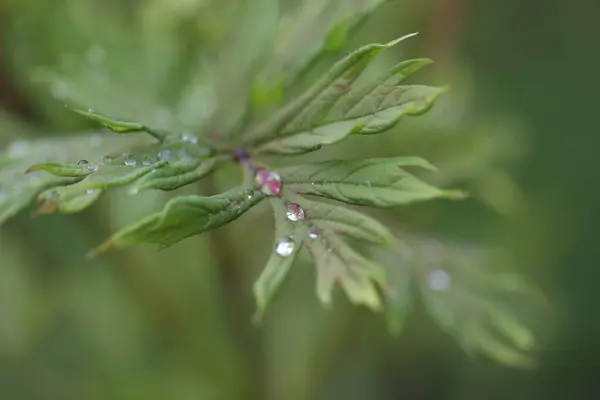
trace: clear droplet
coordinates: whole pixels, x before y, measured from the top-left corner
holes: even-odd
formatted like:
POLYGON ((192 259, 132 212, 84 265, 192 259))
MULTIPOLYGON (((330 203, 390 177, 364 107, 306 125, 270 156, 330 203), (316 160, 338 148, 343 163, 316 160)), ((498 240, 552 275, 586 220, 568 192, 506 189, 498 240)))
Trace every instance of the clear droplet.
POLYGON ((138 163, 137 162, 134 158, 132 158, 130 154, 126 153, 125 153, 123 157, 124 157, 123 161, 125 165, 130 166, 134 166, 138 163))
POLYGON ((142 163, 143 166, 149 166, 153 164, 152 160, 146 158, 146 159, 143 160, 142 163))
POLYGON ((281 189, 281 179, 279 174, 275 172, 264 169, 261 169, 256 172, 255 181, 260 191, 266 195, 271 196, 279 196, 281 189))
POLYGON ((371 187, 371 181, 369 180, 367 180, 366 183, 368 187, 371 187))
POLYGON ((277 254, 283 257, 287 257, 291 255, 294 251, 295 245, 291 237, 287 237, 279 239, 278 239, 275 250, 277 254))
POLYGON ((183 134, 182 135, 182 140, 189 143, 196 144, 198 141, 198 137, 197 137, 191 133, 187 132, 183 134))
POLYGON ((232 202, 232 204, 233 207, 238 209, 241 208, 242 202, 240 201, 236 201, 232 202))
POLYGON ((286 214, 288 219, 292 221, 297 221, 304 220, 305 216, 304 211, 299 204, 295 203, 288 203, 287 206, 287 210, 286 214))
POLYGON ((252 199, 254 196, 254 191, 250 189, 246 190, 245 191, 246 196, 248 199, 252 199))
POLYGON ((427 281, 428 285, 432 290, 437 291, 444 291, 448 290, 451 286, 452 282, 452 278, 448 272, 441 269, 437 269, 430 272, 427 277, 427 281))
POLYGON ((76 163, 79 165, 86 165, 90 163, 86 160, 82 159, 83 160, 80 160, 76 163))
POLYGON ((88 111, 89 114, 95 114, 95 111, 93 109, 89 108, 88 111))
POLYGON ((104 163, 110 163, 112 161, 112 157, 108 156, 103 156, 101 160, 104 163))
POLYGON ((97 172, 99 169, 99 165, 94 163, 92 163, 87 166, 88 170, 92 172, 97 172))
POLYGON ((315 182, 311 182, 311 185, 314 186, 315 186, 315 182))
POLYGON ((167 162, 171 160, 172 154, 171 150, 162 150, 158 152, 158 157, 160 161, 165 161, 167 162))
POLYGON ((308 233, 309 238, 314 239, 318 239, 319 237, 319 232, 317 228, 313 226, 309 228, 308 233))
POLYGON ((86 194, 91 195, 95 194, 97 190, 98 189, 87 189, 86 192, 86 194))

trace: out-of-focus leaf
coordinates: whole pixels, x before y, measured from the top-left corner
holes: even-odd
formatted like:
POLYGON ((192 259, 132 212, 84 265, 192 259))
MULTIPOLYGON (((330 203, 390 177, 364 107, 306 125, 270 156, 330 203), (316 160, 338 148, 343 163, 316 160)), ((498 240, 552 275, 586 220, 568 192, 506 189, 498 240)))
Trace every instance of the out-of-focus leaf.
POLYGON ((422 67, 431 63, 429 59, 417 59, 403 62, 394 67, 386 74, 373 84, 357 88, 351 88, 340 82, 335 83, 284 128, 278 137, 260 146, 256 151, 261 152, 288 154, 300 154, 317 150, 323 146, 337 143, 351 134, 376 134, 391 129, 405 115, 412 116, 419 115, 427 111, 438 97, 447 90, 447 87, 432 87, 419 85, 403 86, 398 84, 422 67))
POLYGON ((275 231, 273 251, 265 267, 256 281, 253 286, 253 290, 257 305, 257 311, 255 315, 255 320, 259 322, 265 311, 268 304, 275 295, 281 285, 294 261, 302 245, 302 237, 297 234, 296 227, 286 216, 286 207, 284 202, 278 198, 271 198, 270 203, 274 211, 275 231), (284 244, 289 247, 283 249, 284 244))
POLYGON ((381 300, 374 283, 385 285, 385 270, 376 264, 367 260, 357 253, 338 237, 330 231, 323 231, 316 237, 306 240, 305 244, 315 262, 317 270, 317 296, 324 305, 330 305, 335 283, 339 283, 352 303, 364 305, 375 311, 379 311, 381 307, 381 300))
POLYGON ((129 246, 141 243, 152 243, 159 244, 161 248, 167 247, 188 237, 202 233, 230 222, 238 218, 249 209, 260 202, 265 197, 261 192, 248 188, 236 188, 225 193, 209 197, 192 195, 178 197, 168 202, 162 212, 150 215, 118 232, 94 250, 93 254, 111 249, 129 246))
POLYGON ((386 266, 386 286, 383 291, 387 294, 387 299, 385 309, 387 323, 390 333, 396 336, 400 335, 406 320, 413 308, 413 295, 411 282, 412 278, 409 268, 405 265, 397 264, 386 266))
POLYGON ((247 134, 246 139, 256 141, 258 145, 274 138, 292 134, 296 132, 302 126, 302 121, 310 121, 319 116, 323 116, 339 97, 350 90, 351 85, 373 59, 377 55, 382 51, 395 45, 407 37, 403 37, 385 44, 371 44, 362 47, 338 62, 316 83, 294 101, 270 118, 264 123, 257 126, 247 134))
POLYGON ((406 157, 394 158, 370 159, 352 161, 330 161, 285 168, 280 171, 286 186, 297 193, 314 195, 337 200, 350 204, 386 207, 439 198, 446 198, 453 199, 464 198, 464 194, 458 191, 437 189, 400 168, 406 166, 414 166, 431 169, 430 164, 420 158, 406 157))
POLYGON ((300 196, 295 196, 290 193, 286 193, 286 197, 301 205, 307 217, 312 225, 321 230, 327 230, 353 238, 367 241, 389 247, 394 247, 396 240, 390 231, 378 221, 364 214, 341 206, 309 200, 300 196))

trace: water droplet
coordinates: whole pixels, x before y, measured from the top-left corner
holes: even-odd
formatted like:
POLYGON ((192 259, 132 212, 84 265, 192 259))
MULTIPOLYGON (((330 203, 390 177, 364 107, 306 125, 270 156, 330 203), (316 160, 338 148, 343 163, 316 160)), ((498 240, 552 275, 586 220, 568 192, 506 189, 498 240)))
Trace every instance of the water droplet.
POLYGON ((89 114, 95 114, 95 111, 93 109, 89 108, 88 111, 89 114))
POLYGON ((92 163, 87 166, 88 170, 92 172, 97 172, 99 169, 99 165, 94 163, 92 163))
POLYGON ((246 190, 245 191, 246 196, 248 199, 252 199, 254 196, 254 191, 250 189, 246 190))
POLYGON ((452 283, 452 278, 448 272, 441 269, 437 269, 430 272, 427 277, 427 282, 430 288, 435 291, 445 291, 449 289, 452 283))
POLYGON ((276 196, 280 194, 281 188, 281 179, 279 174, 275 172, 266 170, 265 169, 261 169, 256 172, 255 181, 258 186, 260 191, 266 195, 271 196, 276 196))
POLYGON ((91 64, 99 64, 103 62, 105 58, 106 54, 105 50, 102 47, 97 44, 94 44, 88 48, 85 53, 86 60, 91 64))
POLYGON ((86 194, 91 195, 95 194, 97 190, 98 189, 87 189, 86 192, 86 194))
POLYGON ((287 237, 279 239, 278 239, 275 250, 277 254, 283 257, 287 257, 291 255, 294 251, 295 245, 291 237, 287 237))
POLYGON ((286 214, 288 219, 292 221, 295 221, 304 220, 305 216, 304 211, 299 204, 295 203, 288 203, 287 206, 287 210, 286 214))
POLYGON ((240 201, 234 201, 233 203, 232 201, 232 206, 238 209, 240 209, 242 204, 242 202, 240 201))
POLYGON ((315 186, 315 182, 311 182, 311 185, 314 186, 315 186))
POLYGON ((167 162, 171 160, 171 153, 173 153, 169 150, 162 150, 158 152, 158 157, 160 161, 167 161, 167 162))
POLYGON ((110 163, 112 161, 112 157, 108 156, 103 156, 101 160, 104 163, 110 163))
POLYGON ((309 228, 308 233, 309 238, 314 239, 318 239, 319 237, 319 232, 317 228, 313 226, 309 228))
POLYGON ((369 180, 367 180, 366 183, 368 187, 371 187, 371 181, 369 180))
POLYGON ((196 144, 198 141, 198 137, 197 137, 191 133, 187 132, 183 134, 182 135, 182 140, 189 143, 196 144))
POLYGON ((49 191, 51 192, 47 192, 44 197, 46 201, 50 201, 58 199, 59 195, 57 191, 49 191))
POLYGON ((126 153, 122 156, 124 157, 123 161, 125 165, 130 166, 134 166, 138 163, 137 162, 134 158, 132 158, 130 154, 126 153))
POLYGON ((76 163, 79 165, 86 165, 90 163, 86 160, 82 159, 83 160, 80 160, 76 163))
POLYGON ((147 159, 147 158, 143 160, 142 163, 143 166, 149 166, 153 164, 153 161, 149 159, 147 159))

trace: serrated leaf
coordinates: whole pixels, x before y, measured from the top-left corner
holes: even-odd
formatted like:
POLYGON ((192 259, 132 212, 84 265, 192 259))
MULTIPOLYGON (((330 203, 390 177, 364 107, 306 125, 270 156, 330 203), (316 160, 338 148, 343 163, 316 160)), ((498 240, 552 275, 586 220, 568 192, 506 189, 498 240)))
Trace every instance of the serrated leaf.
POLYGON ((317 296, 324 305, 330 305, 334 286, 338 282, 350 300, 354 304, 364 305, 375 311, 379 311, 381 307, 381 300, 374 283, 383 285, 385 281, 385 272, 383 268, 374 263, 367 260, 353 250, 337 236, 331 232, 325 231, 316 238, 305 241, 306 246, 315 262, 317 270, 317 296))
POLYGON ((320 230, 327 230, 353 238, 367 241, 389 247, 395 247, 396 240, 390 231, 378 221, 362 213, 343 207, 331 204, 309 200, 303 197, 286 193, 286 197, 301 205, 310 223, 320 230))
POLYGON ((255 318, 258 322, 262 317, 268 304, 275 295, 281 285, 294 261, 302 245, 302 241, 296 231, 296 226, 286 216, 286 207, 284 202, 278 198, 270 198, 270 203, 274 212, 275 230, 273 251, 265 267, 256 281, 253 286, 253 291, 257 305, 257 309, 255 318), (290 238, 294 246, 293 250, 289 255, 283 256, 276 251, 281 239, 290 238))
POLYGON ((349 55, 334 65, 320 80, 297 99, 277 113, 263 124, 258 126, 248 133, 247 138, 259 144, 270 140, 275 137, 280 137, 300 129, 306 125, 306 121, 310 121, 323 116, 327 110, 327 105, 331 104, 350 89, 351 84, 355 81, 373 58, 382 51, 395 45, 408 36, 383 44, 372 44, 364 46, 349 55), (325 107, 319 107, 322 103, 325 107))
POLYGON ((235 220, 252 207, 260 202, 264 197, 261 193, 248 188, 237 188, 218 195, 207 197, 192 195, 178 197, 169 201, 161 212, 150 215, 140 221, 125 228, 118 232, 94 250, 94 254, 114 248, 124 247, 142 243, 155 243, 164 248, 191 236, 196 235, 215 228, 235 220))
POLYGON ((377 134, 391 129, 402 117, 419 115, 427 111, 438 97, 447 90, 447 87, 433 87, 417 85, 403 86, 398 84, 424 66, 432 62, 428 59, 416 59, 403 62, 394 67, 374 84, 359 88, 348 88, 344 91, 339 90, 340 84, 331 85, 333 89, 326 89, 323 96, 312 104, 298 117, 283 129, 279 137, 260 146, 256 152, 287 154, 300 154, 317 150, 323 146, 337 143, 351 134, 377 134))
POLYGON ((135 122, 121 121, 104 116, 90 109, 86 111, 80 109, 72 108, 73 111, 92 120, 101 124, 114 132, 119 133, 146 132, 161 141, 165 139, 166 133, 160 131, 135 122))
POLYGON ((412 157, 369 159, 353 161, 338 160, 291 167, 280 170, 286 188, 301 194, 315 195, 340 201, 350 204, 386 207, 439 198, 447 198, 451 199, 464 198, 464 194, 457 191, 438 189, 422 181, 401 168, 407 166, 415 166, 428 169, 432 169, 431 165, 424 160, 412 157))

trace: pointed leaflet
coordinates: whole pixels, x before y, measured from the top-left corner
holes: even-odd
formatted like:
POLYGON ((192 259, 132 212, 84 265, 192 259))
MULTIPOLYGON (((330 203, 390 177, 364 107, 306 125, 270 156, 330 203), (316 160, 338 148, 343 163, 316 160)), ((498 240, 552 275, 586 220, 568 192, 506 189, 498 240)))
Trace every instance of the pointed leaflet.
POLYGON ((72 108, 73 111, 92 120, 101 124, 114 132, 119 133, 144 132, 148 133, 160 141, 165 140, 166 133, 155 129, 150 128, 139 123, 115 120, 99 114, 90 109, 86 111, 80 109, 72 108))
POLYGON ((16 141, 8 145, 4 153, 0 155, 0 224, 30 204, 41 191, 54 187, 63 186, 80 181, 87 170, 92 164, 77 166, 77 161, 84 159, 90 160, 99 155, 109 154, 125 148, 149 142, 148 137, 137 135, 130 135, 123 137, 94 133, 92 134, 78 134, 62 138, 38 139, 26 141, 16 141), (54 163, 60 159, 72 161, 66 164, 71 171, 59 171, 65 164, 54 163), (42 171, 43 169, 52 170, 59 175, 70 175, 70 177, 54 176, 42 171), (34 163, 44 162, 43 167, 35 168, 30 168, 34 163), (72 176, 79 174, 83 175, 76 177, 72 176), (29 168, 29 173, 24 173, 29 168))
POLYGON ((266 142, 273 138, 283 136, 285 130, 298 129, 309 121, 322 115, 325 110, 314 106, 322 103, 326 105, 330 104, 347 91, 373 58, 382 51, 395 45, 405 38, 404 37, 385 44, 372 44, 364 46, 337 63, 314 85, 297 99, 277 113, 265 123, 258 126, 249 132, 247 137, 258 144, 266 142))
POLYGON ((313 103, 295 123, 287 126, 280 137, 274 139, 260 146, 257 151, 262 152, 285 154, 300 154, 317 150, 322 146, 337 143, 350 134, 376 134, 390 129, 405 115, 412 116, 419 115, 427 111, 438 97, 448 89, 444 87, 433 87, 417 85, 409 86, 397 85, 420 68, 431 63, 429 59, 417 59, 403 62, 394 67, 374 84, 358 88, 353 88, 313 103))
POLYGON ((364 305, 375 311, 381 309, 381 300, 375 286, 375 282, 381 285, 385 284, 385 270, 376 264, 365 259, 353 250, 337 236, 329 231, 323 231, 317 238, 305 240, 306 246, 315 262, 317 270, 317 295, 321 302, 326 305, 330 304, 335 283, 339 283, 352 303, 364 305))
POLYGON ((302 241, 296 231, 296 225, 289 220, 286 216, 287 210, 284 201, 278 198, 270 198, 270 203, 274 211, 275 231, 273 251, 265 267, 256 281, 253 286, 253 290, 257 305, 257 310, 255 318, 260 319, 264 313, 269 302, 274 296, 281 285, 294 261, 302 245, 302 241), (277 253, 277 248, 280 241, 286 239, 291 240, 293 244, 293 250, 289 255, 283 256, 277 253))
POLYGON ((396 240, 389 230, 383 226, 380 222, 364 214, 351 210, 347 208, 331 204, 309 200, 303 197, 286 193, 286 197, 301 205, 308 218, 310 219, 310 223, 320 230, 329 230, 338 234, 342 234, 353 238, 383 245, 384 246, 393 247, 396 240))
POLYGON ((121 230, 95 249, 94 253, 102 252, 114 248, 119 248, 141 243, 155 243, 164 248, 191 236, 199 234, 230 222, 238 218, 249 209, 259 203, 264 197, 260 192, 247 188, 237 188, 218 195, 207 197, 192 195, 178 197, 169 201, 161 212, 150 215, 140 221, 121 230))
POLYGON ((438 189, 422 181, 400 168, 404 166, 415 166, 432 169, 431 165, 422 159, 410 157, 370 159, 352 161, 331 161, 285 168, 280 171, 287 189, 303 194, 309 194, 337 200, 350 204, 386 207, 439 198, 464 198, 463 194, 456 191, 438 189))
MULTIPOLYGON (((329 53, 339 50, 345 42, 350 31, 356 27, 385 0, 335 1, 323 2, 319 0, 302 1, 299 9, 294 9, 293 16, 284 16, 276 41, 273 54, 269 59, 268 63, 254 84, 254 99, 268 99, 269 94, 278 94, 284 92, 287 87, 293 84, 313 66, 318 59, 329 53)), ((261 103, 255 103, 256 107, 261 103)))

